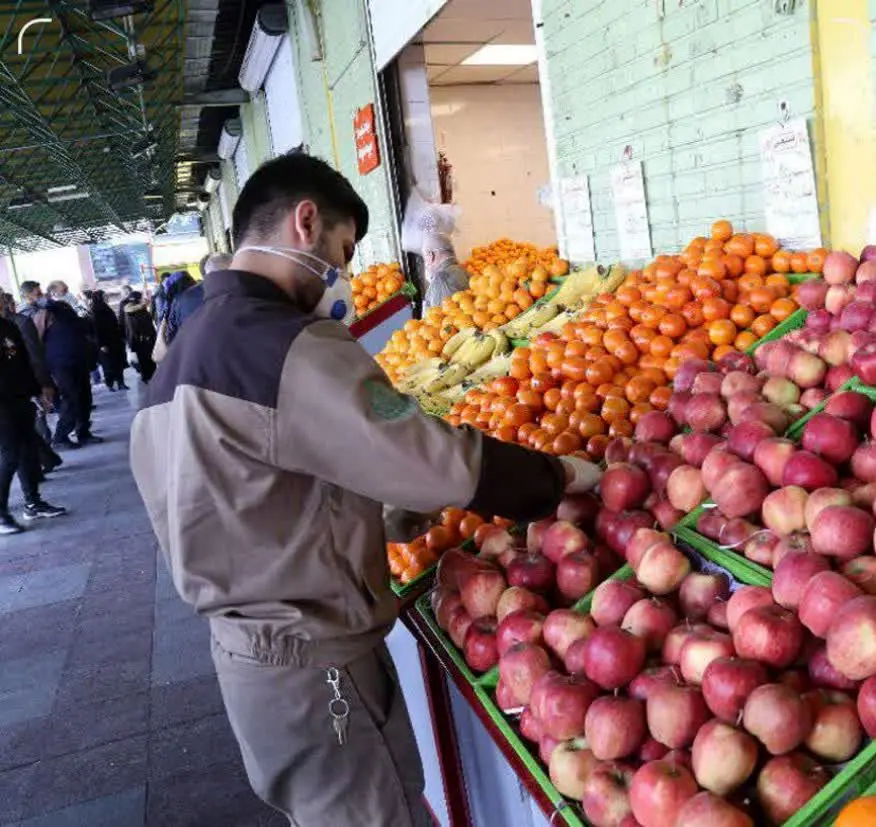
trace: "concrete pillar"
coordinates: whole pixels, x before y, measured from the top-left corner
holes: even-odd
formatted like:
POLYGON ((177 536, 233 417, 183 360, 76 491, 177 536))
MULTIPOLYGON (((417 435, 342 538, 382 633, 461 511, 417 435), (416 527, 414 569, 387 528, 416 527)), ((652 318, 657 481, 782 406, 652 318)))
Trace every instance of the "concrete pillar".
POLYGON ((81 289, 95 289, 97 286, 97 281, 95 275, 88 245, 79 245, 76 249, 77 256, 81 277, 81 289))

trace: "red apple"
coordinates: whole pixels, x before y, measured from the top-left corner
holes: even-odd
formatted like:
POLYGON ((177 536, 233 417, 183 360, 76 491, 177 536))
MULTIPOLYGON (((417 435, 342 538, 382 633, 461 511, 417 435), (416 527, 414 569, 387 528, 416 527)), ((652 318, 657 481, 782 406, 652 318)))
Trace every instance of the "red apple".
POLYGON ((779 606, 774 605, 753 608, 740 617, 733 631, 733 644, 740 657, 753 659, 777 668, 783 668, 791 665, 797 657, 803 642, 803 632, 800 622, 795 614, 779 606))
POLYGON ((729 583, 726 575, 691 572, 682 581, 679 592, 679 602, 683 615, 691 620, 701 620, 705 619, 711 607, 719 600, 723 601, 729 599, 729 583))
POLYGON ((818 348, 818 356, 822 359, 831 367, 837 367, 848 363, 852 354, 851 349, 852 337, 848 331, 837 328, 832 330, 822 339, 818 348))
POLYGON ((499 656, 503 654, 514 645, 521 642, 538 643, 542 640, 542 629, 545 618, 543 614, 527 609, 523 609, 508 614, 500 621, 496 630, 496 644, 499 656))
POLYGON ((714 365, 707 361, 699 359, 687 359, 681 363, 673 378, 673 389, 675 392, 684 391, 690 391, 696 378, 700 373, 714 371, 714 365))
POLYGON ((772 568, 776 568, 786 555, 798 553, 814 553, 810 537, 810 535, 804 532, 798 532, 783 538, 773 547, 772 554, 772 568))
POLYGON ((795 532, 806 530, 805 513, 805 508, 808 497, 808 493, 801 487, 792 485, 781 488, 768 494, 762 503, 761 515, 765 526, 780 537, 787 536, 795 532))
POLYGON ((644 666, 646 648, 644 640, 622 629, 612 626, 603 626, 596 629, 583 641, 573 644, 567 653, 567 660, 571 657, 577 647, 581 647, 581 653, 585 675, 604 689, 609 690, 619 688, 629 683, 644 666))
POLYGON ((876 557, 870 555, 866 555, 845 562, 841 568, 841 573, 855 584, 866 594, 872 595, 876 594, 876 557))
POLYGON ((696 523, 696 528, 697 532, 710 539, 720 542, 720 539, 726 528, 728 521, 717 509, 711 508, 705 508, 698 517, 696 523))
POLYGON ((570 522, 564 521, 557 521, 544 530, 541 543, 541 551, 545 558, 556 564, 566 555, 589 549, 589 542, 584 532, 570 522))
POLYGON ((475 618, 466 632, 464 640, 464 658, 471 669, 480 672, 486 671, 497 665, 499 658, 499 654, 497 646, 497 626, 495 617, 487 617, 475 618))
POLYGON ((762 529, 745 519, 741 518, 734 518, 726 521, 720 531, 717 539, 722 548, 738 549, 742 547, 759 534, 767 533, 762 529))
POLYGON ((634 754, 640 747, 646 737, 646 729, 644 704, 637 700, 620 696, 602 696, 592 702, 586 714, 585 727, 585 737, 595 756, 601 760, 616 760, 634 754))
POLYGON ((657 494, 660 498, 667 496, 669 478, 674 471, 684 463, 679 456, 668 451, 653 457, 648 468, 648 472, 653 492, 657 494))
POLYGON ((711 489, 712 498, 723 514, 729 518, 746 516, 758 511, 769 491, 769 485, 762 471, 755 466, 740 461, 730 467, 711 489))
POLYGON ((671 749, 680 749, 691 745, 699 729, 709 719, 710 714, 700 690, 693 686, 657 685, 649 695, 646 702, 646 719, 650 733, 658 741, 671 749))
POLYGON ((631 564, 639 581, 647 590, 656 595, 666 595, 676 590, 690 571, 690 560, 670 542, 664 541, 656 544, 647 549, 639 560, 637 564, 631 564))
POLYGON ((770 427, 775 435, 784 432, 790 423, 790 417, 783 409, 776 405, 766 402, 755 402, 745 407, 739 418, 739 422, 733 424, 742 424, 750 422, 756 422, 764 424, 770 427))
POLYGON ((721 720, 714 719, 704 724, 696 734, 692 750, 692 761, 694 776, 700 786, 720 796, 725 797, 745 783, 753 773, 758 761, 758 743, 751 735, 721 720))
POLYGON ((546 646, 561 659, 564 659, 571 644, 588 636, 596 627, 591 616, 568 609, 561 608, 551 611, 544 620, 542 631, 542 636, 546 646))
POLYGON ((713 490, 716 484, 729 470, 739 462, 739 458, 727 450, 722 445, 712 449, 705 459, 701 468, 703 483, 709 491, 713 490))
POLYGON ((598 688, 583 675, 567 676, 555 671, 549 671, 540 677, 533 686, 530 697, 530 708, 540 724, 542 733, 563 741, 583 735, 586 712, 592 702, 599 694, 598 688))
POLYGON ((788 379, 783 377, 774 376, 768 378, 764 384, 761 392, 765 399, 769 402, 784 408, 799 401, 801 393, 800 388, 788 379))
POLYGON ((771 485, 776 487, 781 486, 785 467, 789 459, 797 450, 793 442, 787 439, 776 437, 771 437, 758 442, 754 450, 753 459, 754 463, 764 474, 771 485))
POLYGON ((806 389, 820 386, 823 382, 829 364, 817 356, 801 350, 792 355, 788 368, 788 377, 801 388, 806 389))
POLYGON ((857 753, 861 745, 863 734, 854 699, 840 691, 819 689, 806 693, 804 697, 812 712, 812 728, 805 741, 806 747, 818 758, 827 762, 836 763, 847 761, 857 753))
POLYGON ((714 434, 692 432, 680 435, 681 455, 685 464, 700 468, 711 450, 716 446, 723 443, 722 438, 714 434))
POLYGON ((499 599, 496 611, 496 617, 500 623, 510 613, 522 610, 531 610, 545 615, 549 610, 549 606, 544 597, 520 586, 512 586, 504 591, 499 599))
POLYGON ((617 513, 608 528, 606 542, 613 551, 620 555, 626 557, 631 539, 640 528, 650 528, 654 523, 654 517, 645 510, 633 510, 617 513))
POLYGON ((592 493, 567 494, 560 503, 557 509, 557 520, 563 522, 569 522, 576 525, 592 526, 600 506, 599 500, 592 493))
POLYGON ((471 616, 461 604, 450 612, 448 619, 447 631, 454 645, 459 649, 463 649, 466 634, 473 620, 471 616))
POLYGON ((867 595, 852 599, 842 606, 830 624, 827 635, 827 657, 832 666, 848 678, 854 680, 865 680, 876 674, 876 597, 867 595))
MULTIPOLYGON (((847 382, 854 377, 854 372, 848 363, 830 366, 826 376, 825 383, 826 390, 830 393, 835 393, 847 382)), ((826 408, 827 412, 836 415, 843 415, 838 413, 836 409, 830 410, 826 408)), ((861 423, 860 428, 866 428, 866 423, 861 423)), ((849 416, 843 416, 843 418, 849 418, 849 416)))
POLYGON ((762 422, 754 421, 744 422, 731 426, 727 433, 727 444, 730 451, 745 462, 752 462, 758 445, 765 440, 775 438, 775 432, 770 426, 762 422))
POLYGON ((829 399, 824 409, 826 413, 849 421, 863 431, 867 430, 874 408, 872 403, 865 395, 852 391, 845 391, 836 394, 829 399))
POLYGON ((453 548, 445 552, 439 559, 436 571, 436 583, 440 587, 454 591, 459 591, 465 575, 479 569, 489 569, 493 567, 473 557, 470 553, 458 548, 453 548))
POLYGON ((876 343, 871 343, 863 346, 854 352, 851 358, 851 366, 855 373, 861 380, 864 384, 872 386, 876 381, 876 343))
POLYGON ((641 507, 651 490, 651 486, 648 476, 642 469, 627 463, 618 463, 607 468, 600 481, 600 494, 606 508, 615 512, 641 507))
POLYGON ((657 544, 670 541, 670 536, 666 533, 657 531, 650 528, 643 527, 636 530, 632 535, 627 544, 625 552, 626 558, 629 563, 634 569, 639 563, 645 552, 657 544))
POLYGON ((768 761, 759 774, 757 782, 757 797, 771 824, 782 824, 802 809, 830 780, 828 773, 809 756, 799 752, 773 758, 768 761))
POLYGON ((706 619, 707 623, 717 629, 725 631, 729 630, 727 618, 727 602, 724 600, 718 600, 709 607, 706 619))
POLYGON ((555 586, 555 565, 541 553, 528 553, 518 555, 508 566, 507 571, 508 584, 512 586, 520 586, 539 593, 545 593, 555 586))
POLYGON ((830 463, 837 465, 847 462, 852 456, 858 445, 858 431, 852 423, 844 419, 822 412, 814 415, 804 426, 801 440, 803 448, 821 457, 830 463))
POLYGON ((554 524, 555 520, 551 518, 529 523, 527 528, 526 543, 527 549, 530 553, 542 551, 544 536, 549 527, 554 524))
POLYGON ((646 740, 639 749, 637 756, 638 761, 643 763, 654 760, 658 760, 666 756, 670 750, 664 745, 652 737, 646 740))
POLYGON ((759 606, 770 606, 775 604, 769 588, 761 586, 742 586, 732 594, 728 603, 728 622, 730 630, 734 631, 740 617, 749 610, 759 606))
POLYGON ((668 499, 673 508, 683 512, 690 512, 700 504, 706 498, 708 493, 702 480, 701 471, 697 468, 687 465, 680 465, 673 470, 668 479, 666 489, 668 499))
POLYGON ((681 391, 675 390, 669 400, 667 411, 678 426, 686 426, 686 406, 692 395, 689 391, 681 391))
MULTIPOLYGON (((528 740, 534 743, 539 743, 543 735, 542 728, 540 723, 530 707, 525 707, 521 713, 519 723, 519 728, 522 735, 528 740)), ((514 701, 508 709, 513 709, 517 708, 514 701)), ((497 687, 497 699, 498 697, 498 685, 497 687)), ((499 685, 502 685, 500 680, 499 685)))
POLYGON ((860 720, 867 734, 871 738, 876 738, 876 677, 871 677, 862 683, 857 698, 857 709, 860 720))
POLYGON ((616 762, 599 762, 590 770, 584 783, 580 798, 583 811, 588 822, 593 827, 635 827, 631 806, 629 800, 629 789, 634 773, 632 769, 626 765, 616 762))
POLYGON ((674 827, 754 827, 754 823, 748 815, 720 797, 708 792, 700 792, 692 798, 686 801, 679 812, 674 827))
POLYGON ((627 462, 632 441, 629 437, 615 437, 606 444, 605 452, 603 458, 606 464, 611 464, 627 462))
POLYGON ((851 468, 852 472, 856 478, 867 483, 872 483, 876 482, 876 443, 871 442, 867 442, 858 446, 851 457, 851 468))
POLYGON ((676 424, 669 415, 660 411, 650 411, 642 416, 636 424, 634 439, 638 441, 653 442, 668 444, 677 431, 676 424))
POLYGON ((598 626, 619 625, 629 608, 644 596, 644 592, 634 581, 615 579, 608 579, 595 588, 589 613, 598 626))
POLYGON ((808 672, 813 685, 818 688, 822 688, 853 691, 858 688, 859 682, 851 680, 840 673, 831 665, 827 657, 826 646, 820 645, 809 655, 808 672))
POLYGON ((727 420, 727 410, 721 397, 716 393, 699 393, 691 396, 684 407, 684 418, 688 426, 695 432, 717 432, 727 420))
POLYGON ((751 692, 757 687, 766 683, 769 679, 765 667, 757 661, 733 657, 715 659, 710 663, 703 674, 702 685, 703 696, 711 712, 725 722, 736 723, 751 692))
POLYGON ((438 587, 433 593, 431 601, 434 616, 440 628, 446 631, 449 627, 450 616, 454 610, 462 605, 460 595, 456 592, 438 587))
POLYGON ((698 792, 697 785, 690 772, 683 767, 663 760, 646 763, 635 773, 630 786, 630 800, 634 816, 643 827, 674 827, 679 813, 684 804, 698 792))
POLYGON ((697 374, 690 391, 694 394, 719 394, 721 390, 723 379, 723 375, 712 371, 704 371, 697 374))
POLYGON ((521 705, 528 705, 533 685, 541 676, 550 670, 551 666, 548 654, 542 647, 532 643, 518 643, 512 647, 499 658, 499 672, 501 680, 505 683, 512 697, 521 705))
POLYGON ((832 622, 840 608, 850 601, 862 594, 856 585, 842 575, 831 570, 814 575, 807 583, 801 596, 798 611, 800 621, 817 637, 825 638, 832 622))
POLYGON ((599 581, 599 566, 595 557, 587 551, 581 551, 561 557, 556 569, 556 580, 557 590, 562 597, 571 602, 577 601, 595 588, 599 581))
POLYGON ((752 375, 745 371, 731 371, 724 375, 720 388, 720 395, 727 398, 741 392, 749 392, 756 393, 760 392, 763 384, 762 380, 756 376, 752 375))
POLYGON ((497 531, 485 532, 479 548, 479 559, 494 562, 498 562, 499 558, 507 555, 509 551, 515 550, 515 542, 513 537, 506 530, 500 529, 497 531))
POLYGON ((830 565, 826 558, 814 552, 808 553, 788 553, 776 566, 774 573, 772 585, 772 593, 776 603, 785 608, 797 611, 803 592, 809 580, 817 574, 830 570, 830 565))
POLYGON ((671 629, 665 640, 662 651, 662 659, 665 664, 672 666, 679 666, 681 658, 681 652, 687 640, 696 635, 707 635, 714 631, 708 624, 685 621, 671 629))
POLYGON ((589 774, 599 763, 587 745, 583 738, 575 738, 558 744, 551 753, 549 765, 549 773, 552 783, 561 794, 574 799, 579 799, 584 791, 584 783, 589 774))
POLYGON ((703 674, 710 663, 718 658, 731 657, 735 654, 733 642, 728 634, 714 630, 707 632, 695 633, 686 640, 682 646, 679 658, 679 666, 684 679, 689 683, 698 685, 702 682, 703 674))
POLYGON ((772 568, 776 564, 775 557, 775 551, 780 542, 779 538, 770 531, 764 530, 756 533, 752 537, 743 547, 743 555, 748 559, 768 568, 772 568))
POLYGON ((765 369, 769 375, 777 375, 786 376, 789 369, 791 360, 795 354, 799 349, 787 340, 783 339, 775 342, 767 350, 765 369))
POLYGON ((799 284, 795 294, 799 305, 807 310, 814 311, 824 307, 824 302, 828 289, 830 285, 822 279, 815 279, 799 284))
POLYGON ((791 687, 781 684, 764 684, 754 689, 747 699, 743 713, 743 724, 746 730, 760 740, 772 755, 780 755, 791 751, 803 743, 811 729, 811 710, 798 692, 791 687))
POLYGON ((664 600, 657 598, 651 598, 638 601, 627 611, 621 623, 621 628, 643 639, 649 652, 660 652, 664 641, 666 637, 677 621, 677 615, 671 604, 664 600))
POLYGON ((729 422, 733 425, 741 424, 746 410, 752 405, 763 400, 759 393, 743 392, 734 395, 727 400, 727 414, 729 422))
POLYGON ((460 592, 462 604, 472 618, 487 616, 495 616, 499 600, 508 585, 503 574, 498 568, 492 566, 474 571, 467 576, 461 586, 460 592))
POLYGON ((685 516, 684 512, 676 508, 667 500, 658 500, 655 504, 650 507, 651 512, 659 525, 664 530, 670 530, 685 516))
POLYGON ((823 509, 829 506, 847 506, 852 505, 853 498, 851 492, 838 488, 819 488, 811 493, 806 503, 805 512, 806 529, 811 531, 816 517, 823 509))
POLYGON ((824 460, 812 453, 804 450, 797 450, 786 462, 783 473, 782 480, 782 485, 797 485, 811 492, 819 488, 835 487, 838 480, 838 476, 835 468, 824 460))
POLYGON ((562 743, 544 734, 539 740, 539 757, 544 764, 549 766, 553 751, 562 743))
POLYGON ((630 697, 645 701, 657 688, 665 686, 680 686, 681 678, 674 666, 663 666, 648 667, 640 672, 627 687, 627 691, 630 697))
MULTIPOLYGON (((501 710, 506 712, 518 708, 517 702, 511 695, 506 685, 500 679, 497 683, 495 691, 495 701, 501 710)), ((527 721, 528 731, 530 727, 538 728, 537 722, 533 723, 529 720, 527 721)), ((537 741, 541 735, 537 735, 529 740, 537 741)), ((523 730, 523 720, 521 717, 521 730, 523 730)), ((522 733, 529 738, 527 732, 522 733)))

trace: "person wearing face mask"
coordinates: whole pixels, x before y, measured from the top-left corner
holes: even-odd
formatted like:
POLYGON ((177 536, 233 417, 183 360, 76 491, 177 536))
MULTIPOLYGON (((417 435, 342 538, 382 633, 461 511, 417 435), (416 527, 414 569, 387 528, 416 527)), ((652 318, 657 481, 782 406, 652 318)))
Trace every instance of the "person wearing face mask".
POLYGON ((420 411, 413 399, 400 395, 346 327, 354 313, 347 267, 368 226, 368 209, 345 178, 322 161, 298 152, 268 161, 248 179, 233 210, 235 254, 229 269, 212 273, 204 283, 205 303, 182 327, 149 386, 132 428, 130 464, 179 594, 210 621, 213 657, 225 707, 254 792, 300 827, 421 827, 431 823, 424 804, 422 767, 395 670, 384 642, 397 617, 398 604, 390 589, 385 543, 384 513, 429 514, 449 505, 525 521, 553 514, 565 492, 588 490, 598 482, 599 468, 580 459, 559 459, 489 438, 477 430, 457 429, 420 411))

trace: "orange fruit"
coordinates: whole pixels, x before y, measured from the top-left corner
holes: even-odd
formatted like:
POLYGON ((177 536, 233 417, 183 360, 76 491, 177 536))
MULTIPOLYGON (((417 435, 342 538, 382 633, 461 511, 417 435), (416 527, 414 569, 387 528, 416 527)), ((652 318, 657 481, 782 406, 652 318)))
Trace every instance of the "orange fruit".
POLYGON ((730 320, 741 329, 748 328, 755 318, 755 314, 750 306, 742 304, 735 304, 730 312, 730 320))
POLYGON ((693 301, 685 305, 682 309, 682 314, 689 327, 693 328, 701 326, 705 320, 703 314, 702 307, 700 303, 693 301))
POLYGON ((626 399, 612 396, 605 398, 600 414, 602 419, 610 425, 614 422, 620 420, 625 419, 628 415, 631 409, 630 403, 626 399))
POLYGON ((739 333, 734 341, 733 345, 734 349, 743 352, 753 345, 758 341, 758 337, 750 331, 746 330, 739 333))
POLYGON ((609 436, 613 438, 616 437, 632 437, 634 431, 634 427, 631 421, 627 419, 619 419, 612 422, 609 428, 609 436))
POLYGON ((752 308, 756 312, 760 314, 769 313, 773 303, 775 296, 771 289, 766 287, 759 287, 750 291, 747 298, 747 302, 752 308))
POLYGON ((771 315, 765 314, 757 317, 751 325, 750 330, 757 336, 758 340, 774 329, 777 324, 776 320, 771 315))
POLYGON ((772 260, 772 267, 775 272, 780 273, 787 273, 791 271, 791 255, 790 251, 784 250, 780 250, 774 254, 772 260))
POLYGON ((776 321, 780 323, 784 321, 793 313, 797 310, 798 306, 796 302, 790 298, 779 298, 774 301, 770 310, 770 314, 776 321))
POLYGON ((713 223, 711 227, 711 238, 716 241, 723 242, 727 242, 733 235, 733 228, 731 223, 724 218, 713 223))
POLYGON ((668 386, 662 386, 654 389, 649 398, 649 402, 655 409, 663 411, 667 409, 672 395, 672 389, 668 386))
POLYGON ((834 827, 872 827, 876 822, 876 796, 864 796, 851 801, 843 807, 834 822, 834 827))
POLYGON ((713 350, 711 359, 715 361, 718 361, 726 354, 735 352, 735 347, 732 345, 719 345, 713 350))
POLYGON ((777 297, 784 297, 790 294, 791 286, 786 275, 775 273, 766 277, 765 282, 765 286, 770 287, 777 297))
POLYGON ((713 345, 720 346, 732 345, 737 335, 737 329, 734 323, 728 319, 718 319, 710 322, 708 327, 709 339, 713 345))
POLYGON ((823 248, 818 248, 810 252, 807 258, 807 266, 809 272, 818 273, 822 273, 824 264, 828 252, 823 248))
POLYGON ((746 259, 754 254, 755 250, 755 242, 753 236, 746 234, 740 234, 734 236, 726 243, 724 249, 727 254, 737 255, 744 259, 746 259))
POLYGON ((764 258, 758 255, 752 255, 745 259, 744 267, 745 273, 756 274, 763 277, 767 272, 768 267, 767 262, 764 258))
POLYGON ((710 297, 704 300, 702 304, 702 310, 703 318, 708 322, 720 319, 728 319, 731 311, 731 305, 724 298, 710 297))
POLYGON ((796 252, 792 254, 790 262, 792 273, 801 274, 808 272, 808 257, 806 253, 802 252, 796 252))

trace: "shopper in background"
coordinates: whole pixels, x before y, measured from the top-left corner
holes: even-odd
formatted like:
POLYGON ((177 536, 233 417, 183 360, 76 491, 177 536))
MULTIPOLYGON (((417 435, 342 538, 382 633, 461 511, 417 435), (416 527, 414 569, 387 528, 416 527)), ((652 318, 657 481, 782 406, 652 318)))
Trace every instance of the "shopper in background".
POLYGON ((67 284, 61 280, 54 280, 47 286, 46 291, 47 296, 54 301, 63 302, 67 304, 80 316, 85 316, 87 313, 87 308, 83 303, 79 301, 75 295, 71 293, 67 284))
POLYGON ((106 386, 111 390, 128 390, 124 378, 124 370, 127 365, 125 350, 125 340, 115 314, 106 302, 104 292, 100 290, 86 292, 86 297, 90 303, 90 311, 98 348, 98 357, 106 386))
POLYGON ((220 254, 209 254, 202 259, 199 265, 202 280, 179 295, 173 305, 170 312, 170 323, 168 326, 168 346, 186 319, 194 313, 204 302, 204 280, 211 273, 226 269, 230 266, 232 255, 219 253, 220 254))
POLYGON ((298 152, 268 161, 246 183, 234 209, 235 255, 230 269, 212 274, 205 284, 206 304, 184 325, 153 381, 132 427, 131 458, 135 477, 179 593, 211 622, 214 659, 225 706, 255 793, 303 827, 408 827, 432 824, 422 803, 423 771, 398 680, 384 641, 397 616, 398 603, 389 587, 382 504, 417 512, 433 512, 449 504, 526 521, 553 514, 565 491, 587 490, 598 482, 598 467, 578 459, 558 459, 449 425, 420 411, 414 400, 396 393, 376 363, 331 314, 353 306, 349 281, 342 276, 368 226, 368 210, 347 180, 324 162, 298 152))
POLYGON ((460 291, 467 289, 469 285, 469 274, 459 265, 453 244, 449 236, 439 233, 424 234, 422 254, 425 266, 425 276, 427 287, 423 302, 423 309, 439 306, 443 300, 460 291))
POLYGON ((175 336, 177 331, 174 307, 180 296, 186 291, 195 285, 195 280, 185 269, 171 273, 163 282, 161 288, 163 299, 160 305, 161 316, 157 320, 158 328, 156 336, 156 344, 152 354, 153 360, 159 362, 164 358, 168 346, 175 336))
POLYGON ((5 316, 5 309, 0 318, 0 535, 18 534, 24 529, 9 512, 9 496, 13 477, 17 474, 25 500, 24 520, 33 520, 63 515, 66 510, 51 505, 42 500, 39 490, 39 464, 34 437, 35 429, 33 398, 41 395, 42 389, 33 371, 24 340, 17 326, 5 316))
POLYGON ((143 381, 148 383, 154 374, 156 367, 152 354, 156 340, 156 330, 149 308, 149 304, 140 292, 125 286, 122 290, 123 297, 119 310, 119 320, 126 343, 136 359, 136 367, 143 381))
POLYGON ((59 394, 59 417, 53 440, 53 449, 64 450, 81 447, 89 442, 103 441, 91 433, 90 419, 92 398, 89 377, 92 366, 93 350, 88 340, 87 322, 80 318, 67 303, 44 298, 38 282, 23 282, 20 288, 23 301, 22 313, 32 319, 43 343, 46 363, 59 394), (75 432, 77 442, 71 441, 70 436, 75 432))

